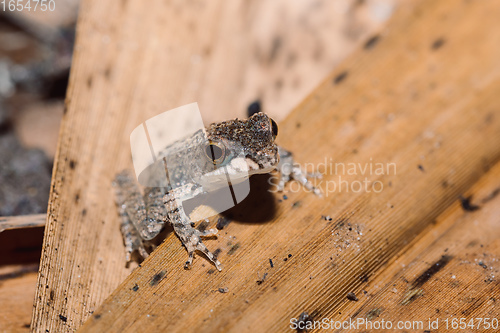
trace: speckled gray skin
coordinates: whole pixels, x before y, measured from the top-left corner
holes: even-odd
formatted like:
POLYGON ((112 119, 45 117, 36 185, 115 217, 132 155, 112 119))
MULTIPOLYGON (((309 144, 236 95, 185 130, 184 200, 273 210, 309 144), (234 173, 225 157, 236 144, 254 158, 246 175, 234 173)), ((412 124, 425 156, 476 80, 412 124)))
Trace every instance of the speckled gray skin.
POLYGON ((167 171, 168 177, 172 186, 146 188, 143 196, 133 176, 126 170, 117 175, 114 182, 117 204, 122 221, 121 227, 127 252, 127 261, 130 261, 132 253, 137 250, 144 259, 148 254, 144 247, 143 240, 149 240, 158 235, 167 221, 173 226, 174 230, 188 251, 188 259, 185 265, 186 270, 191 267, 195 251, 198 250, 203 253, 213 262, 217 269, 221 271, 221 264, 202 242, 200 238, 217 234, 217 229, 201 231, 194 228, 180 201, 199 196, 207 189, 214 190, 227 185, 227 173, 233 183, 244 181, 253 174, 268 173, 276 169, 282 170, 282 179, 277 186, 280 190, 290 178, 296 179, 307 187, 313 189, 312 185, 298 167, 294 166, 291 154, 277 146, 274 141, 277 134, 277 126, 265 113, 258 113, 246 120, 231 120, 209 125, 206 129, 206 138, 201 130, 182 140, 175 142, 159 154, 166 166, 162 165, 167 171), (279 164, 279 152, 285 155, 284 163, 279 164))

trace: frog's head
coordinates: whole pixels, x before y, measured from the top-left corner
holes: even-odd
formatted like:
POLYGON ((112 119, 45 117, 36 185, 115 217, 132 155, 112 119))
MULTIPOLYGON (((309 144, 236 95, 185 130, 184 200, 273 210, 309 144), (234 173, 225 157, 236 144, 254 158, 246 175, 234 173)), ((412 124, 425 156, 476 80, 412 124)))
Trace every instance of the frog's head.
POLYGON ((233 183, 241 182, 250 176, 256 174, 268 173, 275 169, 279 161, 278 148, 274 141, 278 133, 278 129, 276 123, 264 113, 260 112, 255 114, 246 120, 232 120, 211 124, 207 129, 208 142, 205 148, 206 158, 210 159, 216 167, 216 170, 206 175, 214 179, 218 178, 222 181, 227 181, 226 172, 233 183))

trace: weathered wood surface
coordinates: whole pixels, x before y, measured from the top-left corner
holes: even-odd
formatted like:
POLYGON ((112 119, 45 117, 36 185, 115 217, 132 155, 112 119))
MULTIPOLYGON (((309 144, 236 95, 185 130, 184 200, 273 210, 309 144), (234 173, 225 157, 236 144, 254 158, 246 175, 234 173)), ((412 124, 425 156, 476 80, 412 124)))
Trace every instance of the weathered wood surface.
POLYGON ((0 332, 29 332, 34 297, 43 238, 43 228, 46 218, 46 214, 34 214, 20 217, 0 217, 0 236, 0 332))
POLYGON ((500 326, 489 328, 476 318, 489 318, 490 323, 500 318, 498 278, 500 271, 500 163, 497 163, 474 187, 465 193, 470 204, 464 207, 458 200, 432 223, 428 227, 423 237, 417 241, 399 258, 380 275, 363 286, 364 292, 359 293, 360 304, 351 304, 342 312, 355 320, 362 318, 378 321, 385 320, 395 324, 401 321, 422 323, 419 330, 414 325, 412 331, 423 331, 429 329, 433 331, 496 332, 500 326), (461 326, 460 318, 465 318, 466 326, 461 326), (433 322, 439 326, 429 327, 429 319, 433 322), (459 321, 454 324, 454 319, 459 321))
POLYGON ((37 272, 38 264, 23 265, 15 265, 5 266, 0 268, 0 302, 2 311, 0 311, 0 332, 10 333, 19 332, 30 332, 30 327, 31 313, 33 306, 32 302, 34 296, 37 277, 37 272))
MULTIPOLYGON (((84 1, 81 8, 73 66, 57 155, 33 319, 34 331, 71 331, 79 327, 132 270, 123 266, 124 254, 110 183, 116 172, 131 165, 128 135, 137 124, 159 113, 177 106, 198 101, 206 121, 210 121, 244 116, 247 104, 257 98, 263 100, 266 111, 279 120, 328 74, 340 60, 379 26, 390 13, 391 1, 384 1, 381 8, 374 6, 378 1, 363 6, 357 1, 339 3, 327 1, 293 1, 271 1, 196 1, 148 2, 134 1, 120 2, 84 1)), ((209 264, 198 258, 198 264, 209 264)))
MULTIPOLYGON (((273 200, 263 188, 253 188, 255 197, 233 212, 235 220, 217 240, 206 242, 209 247, 222 249, 219 257, 225 267, 222 273, 215 272, 208 262, 198 257, 191 272, 180 269, 187 253, 171 233, 162 245, 114 291, 85 324, 81 331, 149 331, 158 330, 181 331, 284 331, 292 319, 306 311, 316 318, 348 318, 345 310, 353 304, 345 297, 348 292, 359 294, 365 283, 362 277, 375 278, 433 224, 435 220, 478 180, 500 158, 500 124, 498 91, 500 87, 500 29, 496 29, 500 10, 494 1, 469 2, 457 1, 416 1, 398 12, 383 35, 345 62, 284 121, 280 129, 280 143, 296 152, 297 161, 319 164, 326 158, 343 163, 396 163, 397 174, 367 175, 369 181, 380 180, 384 186, 380 193, 344 191, 328 193, 322 200, 304 192, 288 193, 288 201, 273 200), (332 216, 332 221, 324 220, 321 215, 332 216), (218 288, 227 288, 227 293, 220 293, 218 288)), ((86 114, 74 117, 92 120, 91 113, 98 107, 107 107, 108 111, 94 126, 101 126, 104 133, 98 145, 105 145, 119 131, 105 126, 122 115, 121 126, 128 129, 142 120, 133 110, 139 108, 150 110, 164 96, 155 96, 156 89, 143 90, 139 79, 133 93, 125 83, 117 93, 102 83, 86 114), (119 96, 130 98, 126 104, 119 96)), ((111 192, 107 183, 118 165, 126 160, 123 152, 105 155, 101 150, 94 151, 93 158, 103 162, 91 168, 96 197, 101 190, 111 192)), ((123 54, 111 72, 110 78, 127 82, 138 70, 134 57, 142 56, 142 64, 154 63, 155 56, 138 52, 123 54)), ((99 230, 95 230, 94 239, 86 239, 86 255, 76 253, 82 270, 89 251, 100 251, 99 230)), ((44 300, 53 286, 44 287, 47 273, 51 273, 47 259, 42 264, 38 297, 44 300)), ((140 28, 127 21, 127 31, 143 34, 156 24, 153 13, 140 28)), ((86 100, 74 89, 67 114, 85 106, 86 100)), ((82 300, 99 291, 85 286, 67 291, 79 295, 82 300)), ((45 327, 43 307, 35 310, 34 327, 39 330, 45 327)), ((111 219, 111 199, 107 210, 101 207, 93 218, 111 219)), ((56 229, 63 223, 64 212, 59 211, 50 227, 56 229)), ((355 175, 342 175, 347 182, 365 179, 359 172, 355 175)), ((339 176, 326 171, 323 181, 336 181, 339 176)), ((59 160, 58 169, 68 168, 69 158, 66 162, 59 160)), ((47 247, 43 255, 52 258, 51 247, 47 247)), ((86 70, 83 61, 74 75, 86 70)), ((72 152, 71 143, 59 151, 72 152)), ((93 78, 93 88, 104 78, 93 78)), ((150 86, 156 86, 154 78, 147 78, 150 86)), ((73 172, 81 172, 79 163, 73 172)), ((73 278, 80 272, 74 267, 73 278)))

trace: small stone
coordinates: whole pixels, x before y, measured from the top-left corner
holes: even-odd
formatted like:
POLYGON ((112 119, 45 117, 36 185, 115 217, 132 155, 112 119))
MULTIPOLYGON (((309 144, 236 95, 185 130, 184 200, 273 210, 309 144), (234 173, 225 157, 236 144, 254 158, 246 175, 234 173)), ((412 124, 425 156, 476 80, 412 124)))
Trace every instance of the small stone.
POLYGON ((359 300, 353 292, 349 292, 346 296, 348 300, 354 301, 358 301, 359 300))
POLYGON ((224 288, 220 288, 217 290, 221 293, 226 293, 230 290, 226 287, 224 288))

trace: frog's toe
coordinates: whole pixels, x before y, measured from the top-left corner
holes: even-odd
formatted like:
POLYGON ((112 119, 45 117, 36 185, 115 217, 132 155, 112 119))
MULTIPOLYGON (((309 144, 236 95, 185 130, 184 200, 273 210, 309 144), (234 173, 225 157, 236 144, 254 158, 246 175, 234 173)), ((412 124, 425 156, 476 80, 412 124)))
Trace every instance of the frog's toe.
POLYGON ((321 197, 321 192, 319 188, 314 186, 313 181, 312 183, 311 178, 320 178, 319 174, 312 175, 302 170, 300 166, 296 164, 293 158, 292 153, 286 150, 279 146, 280 161, 277 168, 280 173, 280 177, 277 186, 278 191, 283 191, 286 183, 287 183, 293 179, 301 184, 308 190, 321 197))
POLYGON ((222 266, 220 262, 216 259, 215 255, 209 251, 207 247, 200 241, 199 241, 193 249, 190 245, 188 251, 188 259, 183 267, 187 270, 191 269, 195 250, 198 250, 204 254, 208 258, 212 261, 218 270, 220 271, 222 270, 222 266))
POLYGON ((217 229, 208 229, 210 230, 201 231, 199 232, 199 236, 206 237, 213 236, 217 235, 218 231, 217 229))
POLYGON ((145 259, 150 255, 148 254, 141 241, 141 245, 136 249, 139 253, 143 259, 145 259))
POLYGON ((126 261, 127 263, 132 261, 132 254, 136 251, 137 251, 142 259, 146 259, 149 255, 145 248, 141 240, 131 241, 125 240, 126 250, 126 261))
MULTIPOLYGON (((313 182, 310 180, 312 177, 301 169, 300 167, 296 166, 294 166, 292 170, 292 174, 291 175, 293 179, 297 181, 304 186, 307 190, 312 192, 316 195, 321 196, 322 194, 319 188, 314 186, 313 182)), ((319 178, 321 177, 313 177, 315 178, 319 178)))
POLYGON ((184 267, 184 269, 188 270, 191 269, 192 265, 192 263, 194 256, 194 251, 190 251, 192 252, 188 252, 188 259, 185 264, 184 267))
POLYGON ((188 228, 177 231, 188 253, 188 259, 185 264, 185 269, 190 269, 193 261, 195 251, 197 250, 203 253, 207 258, 211 260, 219 271, 221 271, 221 263, 217 260, 215 255, 207 249, 207 248, 202 242, 200 238, 202 236, 209 236, 213 235, 217 233, 217 229, 212 229, 204 231, 203 232, 196 229, 188 228))
POLYGON ((283 192, 286 184, 292 180, 299 182, 304 188, 318 196, 322 196, 321 190, 312 183, 311 178, 320 178, 322 177, 315 174, 311 175, 302 170, 299 166, 295 165, 294 166, 281 169, 280 172, 280 177, 277 184, 277 192, 283 192))
POLYGON ((200 241, 196 246, 196 249, 205 254, 205 256, 209 258, 214 264, 219 271, 223 270, 222 269, 222 266, 220 262, 219 262, 214 254, 208 250, 206 246, 200 241))
POLYGON ((281 172, 280 175, 279 180, 277 184, 277 191, 279 192, 283 192, 284 190, 285 184, 290 181, 290 175, 283 172, 281 172))

